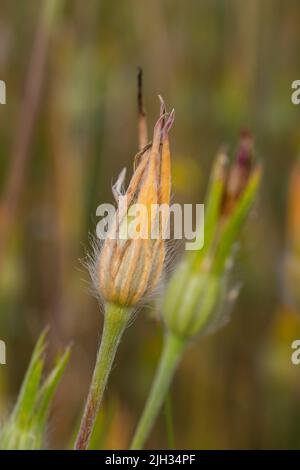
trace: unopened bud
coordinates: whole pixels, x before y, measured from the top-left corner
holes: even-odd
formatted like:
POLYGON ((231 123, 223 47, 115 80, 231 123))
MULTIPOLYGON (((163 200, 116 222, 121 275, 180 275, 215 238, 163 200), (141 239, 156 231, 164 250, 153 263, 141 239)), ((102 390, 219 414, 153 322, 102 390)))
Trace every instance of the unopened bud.
MULTIPOLYGON (((161 227, 165 226, 166 220, 157 220, 157 216, 152 213, 153 205, 165 204, 169 205, 171 186, 170 157, 168 132, 174 120, 174 111, 167 114, 161 97, 161 108, 160 117, 155 126, 152 144, 146 146, 135 161, 136 167, 127 191, 122 198, 127 204, 119 204, 112 226, 105 240, 97 262, 98 282, 98 287, 100 294, 105 300, 119 305, 134 306, 147 294, 151 292, 158 283, 162 273, 165 259, 165 245, 161 230, 161 227), (131 210, 135 204, 141 205, 145 210, 139 220, 139 235, 132 236, 125 228, 131 216, 131 210), (157 238, 152 239, 152 233, 157 222, 159 226, 157 238)), ((168 213, 164 212, 161 216, 162 219, 168 217, 168 213)), ((122 187, 122 182, 118 181, 118 188, 122 187)))
POLYGON ((213 321, 215 317, 224 306, 226 289, 222 278, 215 275, 208 271, 204 270, 196 272, 189 270, 189 265, 184 260, 176 270, 171 279, 164 297, 163 312, 165 321, 167 326, 173 333, 182 337, 192 337, 196 335, 201 331, 203 333, 213 321))
POLYGON ((237 289, 230 289, 227 282, 229 269, 232 265, 232 255, 233 247, 238 239, 242 227, 246 220, 256 196, 261 177, 261 168, 258 164, 251 172, 252 140, 249 135, 243 134, 236 160, 228 174, 227 165, 227 157, 224 150, 219 152, 212 170, 212 174, 207 197, 205 225, 205 244, 203 249, 191 255, 186 255, 170 278, 164 297, 163 312, 166 325, 175 335, 182 337, 191 337, 197 334, 204 333, 223 324, 228 312, 228 306, 232 304, 238 293, 237 289), (221 211, 225 209, 230 209, 226 215, 221 211))

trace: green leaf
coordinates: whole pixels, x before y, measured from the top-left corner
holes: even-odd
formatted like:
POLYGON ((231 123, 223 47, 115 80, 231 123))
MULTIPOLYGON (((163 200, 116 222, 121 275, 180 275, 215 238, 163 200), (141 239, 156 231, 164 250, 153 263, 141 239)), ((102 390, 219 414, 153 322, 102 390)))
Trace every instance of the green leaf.
POLYGON ((59 357, 56 366, 52 370, 43 384, 39 392, 38 397, 38 403, 36 412, 35 417, 38 426, 43 428, 47 419, 52 398, 57 388, 59 382, 63 374, 70 357, 71 348, 69 346, 65 351, 63 355, 59 357))
POLYGON ((18 399, 11 415, 2 427, 0 438, 0 448, 4 450, 11 449, 22 449, 26 450, 33 449, 41 449, 46 428, 46 424, 52 399, 70 356, 70 348, 67 348, 63 355, 59 357, 53 369, 42 384, 42 375, 44 367, 44 355, 46 347, 46 341, 47 329, 45 329, 40 336, 35 346, 29 366, 22 384, 18 399))
POLYGON ((225 170, 227 159, 225 153, 220 153, 216 158, 214 163, 209 186, 206 197, 205 208, 204 237, 204 245, 202 249, 191 253, 190 256, 193 268, 197 270, 202 260, 210 248, 215 236, 217 226, 219 221, 220 211, 224 190, 225 178, 225 170))

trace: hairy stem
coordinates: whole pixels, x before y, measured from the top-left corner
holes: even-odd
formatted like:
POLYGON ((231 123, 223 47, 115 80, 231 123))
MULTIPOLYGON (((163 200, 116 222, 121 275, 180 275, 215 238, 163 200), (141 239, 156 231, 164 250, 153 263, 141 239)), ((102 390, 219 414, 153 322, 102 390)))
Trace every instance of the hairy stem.
POLYGON ((169 332, 168 332, 165 338, 164 346, 160 361, 152 387, 146 404, 132 441, 131 450, 138 450, 142 448, 153 426, 162 405, 164 401, 178 363, 181 357, 187 343, 186 338, 181 338, 169 332))
POLYGON ((85 408, 79 431, 75 445, 75 450, 87 450, 90 439, 106 385, 120 340, 126 326, 131 315, 131 310, 127 308, 122 307, 112 304, 108 304, 106 310, 102 338, 96 361, 95 367, 85 408))

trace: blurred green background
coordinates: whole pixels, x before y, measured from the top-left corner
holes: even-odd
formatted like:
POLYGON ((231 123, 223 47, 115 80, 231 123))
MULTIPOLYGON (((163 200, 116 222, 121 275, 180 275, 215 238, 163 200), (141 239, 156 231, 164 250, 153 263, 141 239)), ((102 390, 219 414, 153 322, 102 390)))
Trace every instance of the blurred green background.
MULTIPOLYGON (((298 0, 191 0, 187 1, 163 0, 114 2, 102 0, 27 0, 1 0, 0 39, 0 79, 6 80, 8 104, 0 106, 0 229, 0 338, 7 343, 7 364, 0 366, 0 413, 3 419, 14 402, 35 341, 45 324, 50 324, 49 362, 66 343, 73 342, 72 358, 57 394, 48 431, 49 448, 67 447, 80 415, 92 373, 103 320, 97 302, 91 295, 88 275, 80 262, 89 246, 89 232, 94 233, 97 220, 96 209, 101 202, 113 202, 111 183, 125 165, 130 175, 137 144, 136 66, 143 66, 145 102, 150 130, 158 114, 158 93, 163 96, 169 108, 176 108, 176 120, 171 132, 173 190, 175 202, 202 202, 213 157, 221 144, 226 143, 232 155, 235 151, 240 128, 247 126, 255 136, 257 156, 264 161, 264 179, 257 206, 245 230, 232 282, 242 283, 243 287, 227 327, 191 345, 180 367, 168 399, 168 412, 162 412, 148 443, 148 448, 165 448, 172 445, 172 432, 167 432, 171 418, 176 448, 292 448, 300 446, 300 368, 291 364, 291 341, 300 338, 300 323, 296 310, 287 304, 283 282, 283 259, 286 247, 287 194, 290 171, 298 153, 300 140, 300 109, 291 103, 291 82, 300 78, 300 5, 298 0), (51 25, 47 20, 51 3, 58 6, 51 25)), ((99 418, 94 444, 98 448, 126 448, 145 401, 161 349, 162 331, 150 308, 144 308, 124 336, 99 418)))

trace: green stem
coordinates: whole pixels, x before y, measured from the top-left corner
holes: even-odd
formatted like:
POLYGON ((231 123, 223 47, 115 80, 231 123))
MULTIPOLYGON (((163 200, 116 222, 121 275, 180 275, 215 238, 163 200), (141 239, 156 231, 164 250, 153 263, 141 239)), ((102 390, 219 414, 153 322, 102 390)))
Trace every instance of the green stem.
POLYGON ((177 366, 187 342, 187 340, 168 332, 165 339, 163 351, 153 384, 146 404, 142 415, 132 441, 131 450, 138 450, 142 448, 152 428, 156 418, 163 403, 177 366))
POLYGON ((98 353, 95 367, 85 408, 79 431, 75 445, 75 450, 87 450, 91 436, 107 382, 115 356, 121 337, 131 315, 131 310, 127 308, 122 307, 112 304, 108 304, 105 314, 104 325, 101 343, 98 353))
POLYGON ((175 443, 174 430, 173 419, 172 406, 172 402, 170 392, 167 394, 164 406, 165 422, 167 437, 168 448, 171 449, 175 449, 175 443))

